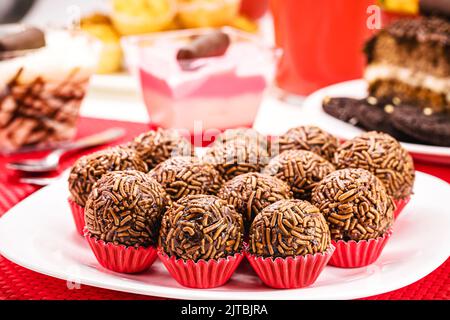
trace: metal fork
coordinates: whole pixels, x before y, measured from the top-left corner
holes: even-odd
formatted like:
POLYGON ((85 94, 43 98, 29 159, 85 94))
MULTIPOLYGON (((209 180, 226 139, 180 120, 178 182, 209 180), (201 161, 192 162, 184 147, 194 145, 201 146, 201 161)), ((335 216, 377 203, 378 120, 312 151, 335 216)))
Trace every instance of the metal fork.
POLYGON ((97 134, 92 135, 67 144, 60 147, 49 153, 46 157, 39 159, 35 159, 12 162, 6 165, 7 168, 26 172, 47 172, 55 170, 58 168, 59 162, 62 155, 67 152, 99 145, 115 140, 124 135, 125 130, 121 128, 112 128, 97 134))

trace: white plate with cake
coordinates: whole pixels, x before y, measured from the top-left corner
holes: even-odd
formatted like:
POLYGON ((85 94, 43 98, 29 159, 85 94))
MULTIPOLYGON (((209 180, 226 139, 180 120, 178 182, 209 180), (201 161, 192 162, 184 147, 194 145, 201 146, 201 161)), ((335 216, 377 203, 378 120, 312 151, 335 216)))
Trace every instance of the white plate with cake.
MULTIPOLYGON (((349 139, 365 131, 353 125, 340 120, 326 113, 322 108, 322 104, 325 99, 332 97, 345 97, 357 99, 362 99, 367 97, 367 83, 364 79, 350 81, 344 82, 323 88, 310 95, 304 102, 303 106, 305 114, 310 123, 325 128, 329 132, 343 139, 349 139)), ((402 142, 402 145, 417 159, 421 159, 434 162, 445 163, 450 163, 450 147, 445 147, 414 143, 402 142)))
POLYGON ((345 139, 361 132, 361 128, 367 131, 377 130, 386 132, 403 142, 405 147, 418 158, 439 162, 450 163, 450 63, 447 56, 450 43, 450 23, 446 18, 428 17, 422 17, 415 19, 399 19, 378 32, 366 43, 365 52, 368 63, 364 73, 364 80, 349 81, 324 88, 316 92, 306 99, 305 108, 312 122, 323 125, 331 132, 345 139))

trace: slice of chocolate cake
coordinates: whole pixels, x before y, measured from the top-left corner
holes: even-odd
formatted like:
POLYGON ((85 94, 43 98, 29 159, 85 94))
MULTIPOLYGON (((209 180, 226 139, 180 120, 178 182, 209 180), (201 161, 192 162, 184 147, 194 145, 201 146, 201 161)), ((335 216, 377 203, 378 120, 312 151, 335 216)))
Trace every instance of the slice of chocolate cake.
POLYGON ((376 34, 367 44, 365 49, 368 60, 368 65, 365 71, 365 78, 369 84, 369 94, 378 98, 400 98, 402 102, 419 106, 423 108, 430 108, 436 112, 450 112, 450 21, 444 18, 432 17, 415 18, 398 20, 376 34))

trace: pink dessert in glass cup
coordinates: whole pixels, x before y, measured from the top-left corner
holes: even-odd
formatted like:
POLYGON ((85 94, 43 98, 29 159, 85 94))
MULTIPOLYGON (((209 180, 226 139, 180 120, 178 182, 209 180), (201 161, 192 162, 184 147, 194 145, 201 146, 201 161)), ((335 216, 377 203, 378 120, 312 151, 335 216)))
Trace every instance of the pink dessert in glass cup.
MULTIPOLYGON (((220 29, 195 29, 161 33, 153 35, 131 37, 124 39, 124 44, 128 66, 140 79, 143 98, 148 110, 152 124, 165 128, 174 128, 189 131, 192 135, 211 130, 222 130, 234 127, 252 127, 265 90, 274 71, 274 50, 260 42, 255 36, 229 28, 220 29), (180 49, 187 47, 200 37, 214 32, 220 32, 228 36, 229 43, 224 53, 196 58, 177 59, 180 49)), ((202 49, 209 51, 215 51, 205 43, 202 49)))

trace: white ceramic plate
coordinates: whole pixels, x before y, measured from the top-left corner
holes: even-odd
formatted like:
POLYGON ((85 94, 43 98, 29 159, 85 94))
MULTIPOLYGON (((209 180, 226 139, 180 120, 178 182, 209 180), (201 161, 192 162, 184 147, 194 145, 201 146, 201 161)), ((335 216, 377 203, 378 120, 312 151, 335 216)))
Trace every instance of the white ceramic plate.
MULTIPOLYGON (((335 118, 324 112, 322 108, 322 102, 325 97, 336 97, 340 96, 344 97, 363 98, 367 96, 367 83, 363 80, 353 80, 332 85, 321 89, 315 92, 306 98, 303 105, 305 115, 311 123, 319 126, 325 129, 329 132, 343 139, 350 139, 363 132, 363 130, 335 118)), ((444 163, 450 163, 450 147, 443 147, 409 143, 402 143, 406 149, 418 158, 444 163)))
POLYGON ((314 285, 308 288, 292 290, 278 290, 265 287, 253 272, 247 262, 243 263, 226 286, 206 290, 185 288, 179 285, 170 276, 158 260, 147 273, 136 275, 128 275, 113 273, 100 267, 85 240, 77 235, 66 199, 68 194, 65 180, 61 180, 33 194, 9 211, 0 221, 0 253, 12 261, 32 270, 58 278, 78 283, 127 292, 164 297, 190 299, 342 299, 359 298, 379 294, 400 288, 416 281, 430 273, 446 260, 450 253, 450 208, 446 203, 450 197, 450 187, 446 182, 422 173, 418 173, 414 197, 395 224, 393 235, 382 254, 375 264, 367 267, 355 269, 341 269, 327 266, 314 285))

